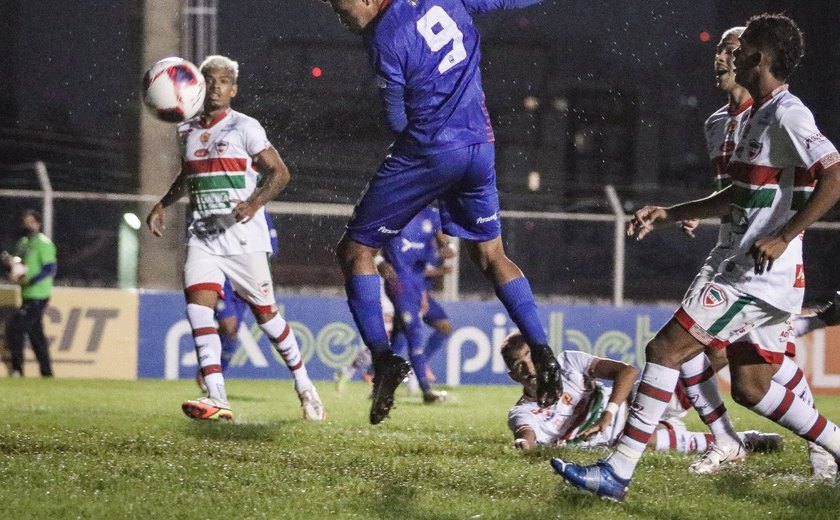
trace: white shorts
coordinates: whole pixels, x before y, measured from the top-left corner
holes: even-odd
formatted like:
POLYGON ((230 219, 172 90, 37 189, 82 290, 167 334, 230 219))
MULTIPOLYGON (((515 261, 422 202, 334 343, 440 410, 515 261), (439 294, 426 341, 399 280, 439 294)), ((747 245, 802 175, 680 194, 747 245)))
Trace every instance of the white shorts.
POLYGON ((730 351, 741 348, 754 348, 765 361, 775 364, 781 364, 785 355, 793 356, 795 352, 795 338, 792 325, 792 316, 789 312, 778 309, 767 303, 735 289, 719 280, 701 286, 694 286, 686 295, 681 306, 675 313, 675 319, 696 339, 705 345, 717 348, 726 348, 730 351))
POLYGON ((222 297, 225 278, 229 279, 231 285, 235 292, 258 311, 267 312, 275 310, 276 306, 268 256, 265 252, 255 252, 229 256, 214 255, 198 247, 188 247, 186 261, 184 267, 184 283, 186 292, 201 290, 213 290, 222 297))

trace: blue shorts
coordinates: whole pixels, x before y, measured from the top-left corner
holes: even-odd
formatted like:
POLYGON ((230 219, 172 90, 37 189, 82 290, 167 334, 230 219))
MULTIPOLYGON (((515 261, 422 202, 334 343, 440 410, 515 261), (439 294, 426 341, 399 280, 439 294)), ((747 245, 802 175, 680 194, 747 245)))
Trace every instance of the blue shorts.
POLYGON ((425 207, 437 200, 439 204, 442 228, 446 234, 474 241, 487 241, 498 237, 501 232, 498 191, 496 185, 494 144, 482 143, 430 156, 411 156, 394 154, 387 157, 365 189, 347 225, 347 235, 354 241, 377 249, 401 231, 406 224, 425 207))
POLYGON ((237 317, 237 322, 241 323, 248 308, 247 304, 239 297, 235 293, 229 281, 226 277, 223 287, 224 298, 217 301, 215 312, 215 319, 222 320, 231 317, 237 317))

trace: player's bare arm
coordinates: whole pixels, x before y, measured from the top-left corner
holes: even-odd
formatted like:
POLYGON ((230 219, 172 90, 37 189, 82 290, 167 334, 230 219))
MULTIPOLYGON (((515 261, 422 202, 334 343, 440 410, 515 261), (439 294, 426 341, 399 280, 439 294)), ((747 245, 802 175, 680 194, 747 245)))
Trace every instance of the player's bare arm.
POLYGON ((520 449, 531 449, 537 445, 535 432, 528 426, 524 425, 518 425, 514 432, 514 447, 520 449))
POLYGON ((774 261, 784 253, 789 243, 809 226, 818 220, 840 200, 840 163, 835 163, 820 173, 819 179, 811 196, 802 209, 798 212, 775 234, 757 240, 749 251, 755 263, 755 273, 760 274, 771 269, 774 261))
POLYGON ((591 368, 591 375, 596 378, 613 381, 613 388, 609 402, 603 414, 592 426, 579 433, 579 437, 588 438, 607 428, 612 424, 615 413, 620 405, 628 400, 634 384, 640 371, 631 365, 621 362, 608 359, 598 359, 591 368))
POLYGON ((232 211, 237 222, 248 222, 261 207, 278 196, 286 187, 290 179, 289 170, 275 148, 269 147, 258 154, 254 159, 255 165, 264 176, 264 182, 252 195, 248 200, 239 202, 232 211))
POLYGON ((182 170, 173 182, 168 191, 152 209, 146 219, 147 226, 154 235, 159 237, 163 235, 163 231, 166 229, 165 222, 166 213, 165 209, 172 204, 178 201, 187 192, 186 173, 182 170))
POLYGON ((694 219, 720 217, 728 213, 731 189, 727 187, 704 198, 675 205, 667 208, 658 206, 646 206, 636 211, 626 227, 626 234, 631 237, 635 236, 637 240, 641 240, 653 230, 668 224, 694 219))

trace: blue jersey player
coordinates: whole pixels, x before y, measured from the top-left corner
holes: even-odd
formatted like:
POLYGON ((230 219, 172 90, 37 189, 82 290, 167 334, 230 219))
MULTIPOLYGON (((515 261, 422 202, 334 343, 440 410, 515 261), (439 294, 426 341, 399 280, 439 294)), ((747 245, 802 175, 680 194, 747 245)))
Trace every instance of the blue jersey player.
POLYGON ((400 231, 418 212, 434 201, 438 200, 445 234, 462 238, 469 256, 495 286, 496 294, 528 341, 537 370, 537 399, 546 407, 557 401, 562 390, 558 364, 547 343, 529 283, 517 265, 507 258, 500 237, 499 203, 495 180, 494 135, 485 103, 480 74, 479 35, 471 16, 475 14, 536 4, 540 0, 328 0, 345 27, 364 36, 389 125, 396 137, 391 151, 368 184, 337 247, 337 256, 345 277, 349 307, 365 344, 372 350, 375 376, 370 421, 374 425, 388 417, 396 388, 410 370, 408 362, 393 353, 383 323, 379 293, 379 280, 374 261, 377 251, 400 231))
POLYGON ((424 349, 422 324, 430 319, 434 322, 448 319, 441 306, 435 302, 432 311, 427 274, 427 265, 440 266, 444 261, 438 250, 438 237, 441 227, 438 208, 427 207, 408 223, 397 236, 388 241, 382 248, 382 262, 379 267, 385 283, 385 291, 394 306, 394 333, 392 340, 394 350, 399 351, 398 343, 407 343, 409 359, 426 403, 442 402, 446 397, 446 393, 433 390, 426 372, 426 359, 441 345, 446 336, 437 331, 430 337, 429 345, 424 349))

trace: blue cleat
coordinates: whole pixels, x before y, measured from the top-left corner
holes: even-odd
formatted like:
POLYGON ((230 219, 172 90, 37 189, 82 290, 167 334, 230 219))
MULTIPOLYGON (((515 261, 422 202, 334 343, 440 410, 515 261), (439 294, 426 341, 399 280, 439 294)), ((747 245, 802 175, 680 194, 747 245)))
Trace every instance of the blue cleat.
POLYGON ((612 468, 607 462, 602 460, 593 465, 587 466, 566 462, 558 458, 552 458, 550 462, 554 471, 572 485, 581 490, 593 492, 603 499, 619 502, 623 502, 631 479, 622 479, 616 476, 612 468))

